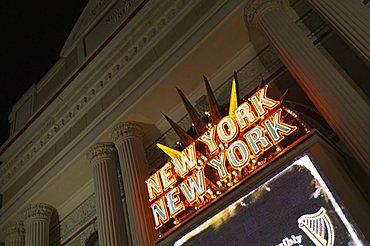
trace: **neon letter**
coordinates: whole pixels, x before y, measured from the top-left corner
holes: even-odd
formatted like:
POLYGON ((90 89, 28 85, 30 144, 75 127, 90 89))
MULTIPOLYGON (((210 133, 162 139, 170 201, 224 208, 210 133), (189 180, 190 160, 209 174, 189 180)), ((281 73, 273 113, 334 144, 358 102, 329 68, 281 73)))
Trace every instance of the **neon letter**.
POLYGON ((235 115, 241 131, 245 130, 248 126, 257 120, 256 116, 255 115, 251 110, 251 108, 249 104, 245 102, 244 101, 235 111, 235 115))
POLYGON ((173 175, 171 170, 168 170, 172 167, 171 166, 170 162, 168 162, 162 167, 161 168, 159 172, 162 180, 163 185, 163 189, 166 190, 174 183, 176 182, 176 180, 173 175))
POLYGON ((164 223, 168 222, 169 218, 164 201, 162 200, 165 198, 161 197, 160 199, 151 205, 151 208, 153 213, 155 225, 155 229, 157 229, 161 227, 164 223))
POLYGON ((216 158, 211 159, 208 163, 218 171, 219 175, 221 180, 227 177, 228 173, 225 164, 226 159, 225 157, 225 153, 223 150, 220 155, 219 160, 214 159, 216 158))
POLYGON ((238 127, 234 120, 231 117, 227 116, 220 120, 220 121, 217 126, 217 133, 219 137, 222 142, 227 143, 231 141, 237 136, 238 132, 238 127))
POLYGON ((259 155, 260 154, 265 150, 272 146, 271 144, 265 136, 263 130, 261 127, 257 127, 259 126, 255 127, 245 134, 244 137, 246 138, 247 142, 251 148, 255 156, 259 155), (259 145, 259 143, 261 145, 261 149, 259 145))
POLYGON ((204 195, 206 193, 205 180, 204 174, 203 172, 203 168, 201 168, 196 171, 195 175, 193 175, 188 178, 189 186, 185 183, 187 182, 185 181, 179 185, 184 195, 190 204, 194 203, 195 202, 197 197, 204 195))
POLYGON ((176 186, 166 194, 168 207, 169 207, 170 215, 170 217, 174 217, 179 213, 185 209, 184 205, 183 204, 179 199, 179 198, 178 194, 179 192, 176 186))
POLYGON ((265 108, 272 109, 280 103, 279 101, 276 101, 267 97, 266 97, 268 85, 265 85, 262 89, 254 94, 250 99, 259 116, 263 116, 263 115, 268 112, 265 109, 265 108))
POLYGON ((239 140, 234 142, 229 146, 228 150, 228 154, 227 157, 231 166, 234 168, 243 168, 248 162, 250 155, 249 156, 249 151, 246 144, 243 141, 239 140))
POLYGON ((181 177, 184 177, 189 171, 190 170, 194 169, 197 163, 196 153, 195 148, 195 143, 192 143, 192 144, 181 152, 181 163, 178 158, 174 158, 173 161, 174 166, 181 177))
POLYGON ((209 135, 208 136, 206 131, 200 138, 199 139, 199 140, 207 145, 211 154, 218 150, 218 147, 215 140, 215 127, 217 126, 213 126, 209 131, 209 135))
POLYGON ((149 201, 152 201, 157 195, 159 196, 163 192, 161 184, 157 173, 154 173, 150 178, 146 180, 148 192, 149 194, 149 201))
POLYGON ((275 144, 279 142, 285 138, 282 135, 288 135, 297 129, 297 127, 286 124, 280 121, 281 113, 282 109, 280 109, 275 112, 273 116, 270 117, 264 121, 264 124, 268 132, 275 144))

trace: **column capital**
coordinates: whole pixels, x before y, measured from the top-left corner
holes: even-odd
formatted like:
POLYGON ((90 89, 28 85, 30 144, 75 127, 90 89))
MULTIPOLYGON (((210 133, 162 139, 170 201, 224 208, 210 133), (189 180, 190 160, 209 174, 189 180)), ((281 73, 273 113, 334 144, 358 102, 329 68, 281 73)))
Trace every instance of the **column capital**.
POLYGON ((91 162, 93 162, 106 159, 110 159, 115 158, 115 152, 116 152, 114 144, 111 142, 105 142, 103 143, 97 143, 93 145, 88 149, 87 154, 87 159, 91 162))
POLYGON ((38 203, 36 204, 31 204, 27 206, 24 212, 24 219, 25 221, 30 220, 46 220, 50 221, 52 213, 53 213, 54 209, 53 207, 47 204, 43 203, 38 203))
POLYGON ((244 10, 245 18, 246 20, 249 24, 257 26, 259 22, 261 17, 267 12, 273 9, 281 8, 282 4, 282 0, 249 0, 244 10))
POLYGON ((3 232, 8 236, 21 236, 25 235, 25 230, 23 221, 15 221, 17 222, 8 225, 3 228, 3 232))
POLYGON ((131 138, 142 138, 143 134, 143 130, 142 127, 136 122, 131 121, 127 122, 122 122, 118 123, 115 127, 113 127, 111 135, 112 139, 115 143, 120 142, 123 140, 131 138))

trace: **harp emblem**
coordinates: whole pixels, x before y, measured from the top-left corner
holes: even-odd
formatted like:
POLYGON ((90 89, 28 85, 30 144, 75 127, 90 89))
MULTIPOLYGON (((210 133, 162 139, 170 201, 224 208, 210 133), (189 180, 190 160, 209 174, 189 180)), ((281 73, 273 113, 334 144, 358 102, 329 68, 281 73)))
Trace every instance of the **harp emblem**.
POLYGON ((325 209, 322 206, 316 213, 303 215, 297 219, 299 228, 302 229, 305 233, 316 246, 334 246, 334 231, 333 226, 329 217, 325 209))

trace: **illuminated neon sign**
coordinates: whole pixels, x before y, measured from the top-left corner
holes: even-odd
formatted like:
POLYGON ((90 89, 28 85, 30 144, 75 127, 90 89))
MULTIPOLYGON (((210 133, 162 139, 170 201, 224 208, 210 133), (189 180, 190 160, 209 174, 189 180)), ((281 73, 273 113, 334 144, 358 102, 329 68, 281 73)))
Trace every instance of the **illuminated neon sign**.
POLYGON ((210 106, 210 113, 205 112, 211 119, 211 123, 205 124, 192 108, 190 104, 180 91, 180 93, 191 117, 197 134, 195 139, 180 128, 166 116, 183 141, 185 148, 181 151, 160 144, 156 145, 169 156, 169 160, 146 180, 149 199, 156 229, 160 228, 171 220, 176 225, 186 218, 188 214, 194 212, 213 200, 260 167, 267 161, 268 157, 260 157, 269 151, 275 153, 281 151, 283 147, 280 143, 288 136, 297 130, 297 126, 283 120, 290 118, 295 120, 296 116, 293 112, 282 106, 283 96, 279 101, 267 97, 268 85, 260 85, 254 93, 247 98, 239 105, 236 87, 237 80, 236 75, 232 83, 230 101, 227 115, 222 117, 214 96, 206 79, 205 78, 210 106))

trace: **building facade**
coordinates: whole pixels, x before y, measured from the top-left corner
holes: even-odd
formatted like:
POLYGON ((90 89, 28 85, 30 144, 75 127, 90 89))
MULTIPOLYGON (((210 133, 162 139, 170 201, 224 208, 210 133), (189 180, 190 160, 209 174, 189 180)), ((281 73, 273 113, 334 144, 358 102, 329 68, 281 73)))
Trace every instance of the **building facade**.
MULTIPOLYGON (((326 178, 325 183, 339 205, 334 208, 355 242, 368 243, 370 214, 368 181, 370 174, 370 132, 369 81, 370 75, 370 10, 366 1, 328 0, 229 0, 198 0, 154 1, 140 0, 118 1, 90 0, 62 49, 59 60, 41 80, 31 88, 14 106, 9 119, 11 126, 11 137, 0 147, 0 192, 1 196, 0 217, 0 241, 7 245, 179 245, 200 242, 209 235, 202 232, 185 239, 190 232, 218 214, 242 196, 254 190, 262 181, 307 152, 326 178), (277 99, 288 89, 284 102, 309 128, 304 135, 269 162, 269 166, 239 184, 191 216, 180 221, 173 218, 169 219, 173 226, 163 231, 155 226, 153 203, 149 201, 148 187, 145 181, 165 164, 168 158, 155 144, 160 143, 174 148, 180 139, 161 112, 167 115, 191 135, 193 119, 188 116, 176 88, 180 88, 201 115, 209 112, 203 76, 207 77, 216 99, 220 105, 228 106, 234 70, 238 78, 237 92, 240 98, 252 95, 262 79, 269 85, 268 97, 277 99), (199 242, 190 240, 199 236, 199 242), (345 212, 337 211, 340 206, 345 212)), ((281 239, 274 241, 275 245, 289 245, 306 235, 307 245, 319 245, 302 229, 301 235, 281 233, 281 239)), ((325 243, 344 241, 335 224, 332 234, 328 225, 325 243)), ((238 237, 226 231, 219 233, 230 239, 238 237)), ((257 245, 252 241, 239 241, 236 245, 257 245)), ((229 242, 219 238, 220 246, 229 242)), ((256 231, 255 238, 264 240, 256 231)), ((303 215, 301 224, 307 223, 303 215)))

